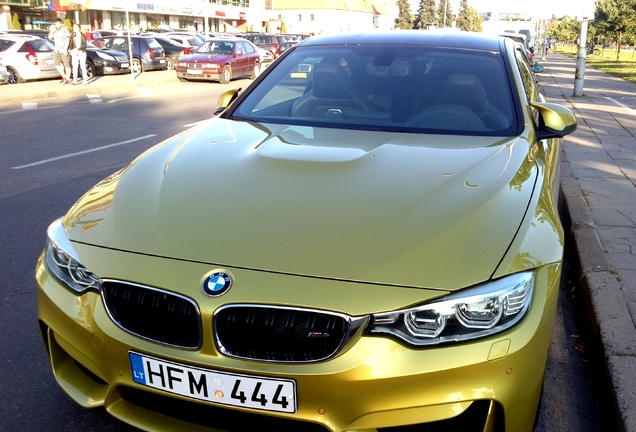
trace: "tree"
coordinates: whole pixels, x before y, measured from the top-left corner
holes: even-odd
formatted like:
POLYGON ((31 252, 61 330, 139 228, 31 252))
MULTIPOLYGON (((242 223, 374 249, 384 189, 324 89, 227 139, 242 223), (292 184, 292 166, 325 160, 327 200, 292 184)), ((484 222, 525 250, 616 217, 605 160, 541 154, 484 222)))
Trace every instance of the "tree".
POLYGON ((468 6, 468 0, 461 0, 460 5, 460 9, 456 23, 456 27, 463 31, 468 31, 481 32, 483 29, 483 20, 475 8, 468 6))
POLYGON ((442 28, 445 27, 452 27, 453 15, 451 1, 449 0, 440 0, 437 11, 438 21, 438 27, 442 28))
POLYGON ((597 0, 594 21, 593 25, 597 34, 605 37, 609 40, 613 40, 617 42, 617 55, 616 60, 619 60, 622 39, 622 35, 626 32, 632 32, 636 30, 636 3, 632 0, 597 0))
POLYGON ((399 11, 398 16, 395 20, 395 28, 404 29, 413 29, 413 17, 410 11, 410 5, 409 0, 398 0, 397 4, 399 11))
POLYGON ((547 35, 550 38, 558 40, 558 41, 572 43, 577 41, 581 33, 581 23, 568 16, 564 16, 560 21, 553 20, 553 23, 548 30, 547 35))
POLYGON ((435 0, 421 0, 417 15, 415 19, 413 28, 418 29, 427 29, 430 24, 436 24, 437 22, 436 7, 435 0))

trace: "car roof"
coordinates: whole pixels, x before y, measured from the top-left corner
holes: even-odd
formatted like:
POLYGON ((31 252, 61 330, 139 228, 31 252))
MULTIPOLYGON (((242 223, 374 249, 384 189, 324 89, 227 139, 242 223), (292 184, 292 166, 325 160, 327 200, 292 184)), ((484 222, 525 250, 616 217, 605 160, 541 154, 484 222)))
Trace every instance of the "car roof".
POLYGON ((18 41, 38 40, 42 40, 42 38, 38 36, 26 34, 0 34, 0 38, 9 40, 18 41))
POLYGON ((242 37, 220 37, 218 38, 212 38, 206 39, 205 43, 206 42, 236 42, 240 41, 241 42, 246 42, 244 41, 250 42, 250 41, 242 37))
POLYGON ((479 50, 497 52, 501 51, 501 43, 502 37, 480 33, 453 31, 432 31, 410 30, 387 32, 379 31, 356 33, 344 33, 325 36, 315 36, 302 42, 302 46, 363 44, 374 45, 421 45, 479 50))

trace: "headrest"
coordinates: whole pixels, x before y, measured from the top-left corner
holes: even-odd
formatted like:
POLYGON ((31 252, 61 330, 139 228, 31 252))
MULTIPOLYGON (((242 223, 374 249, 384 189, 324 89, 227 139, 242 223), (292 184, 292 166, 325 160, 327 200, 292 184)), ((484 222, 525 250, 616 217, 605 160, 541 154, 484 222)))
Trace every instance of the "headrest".
POLYGON ((470 74, 451 74, 447 79, 443 89, 441 103, 448 104, 453 104, 465 106, 470 108, 477 112, 484 110, 488 104, 488 100, 485 91, 481 82, 477 76, 470 74))
POLYGON ((312 80, 313 86, 312 91, 312 95, 317 98, 326 99, 347 99, 351 98, 355 91, 353 84, 349 77, 339 64, 331 63, 319 63, 314 66, 312 74, 312 80))

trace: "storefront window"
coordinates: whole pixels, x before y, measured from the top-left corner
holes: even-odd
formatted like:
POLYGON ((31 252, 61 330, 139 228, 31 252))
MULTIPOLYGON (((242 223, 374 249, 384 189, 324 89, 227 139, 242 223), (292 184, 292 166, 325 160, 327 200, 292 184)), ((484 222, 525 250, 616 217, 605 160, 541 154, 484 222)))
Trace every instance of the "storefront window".
POLYGON ((167 23, 168 22, 163 20, 168 18, 161 15, 150 14, 147 14, 146 17, 147 25, 147 29, 150 30, 165 28, 169 27, 167 23))
POLYGON ((194 24, 194 17, 180 16, 179 19, 179 28, 182 29, 194 30, 195 29, 194 24))
POLYGON ((127 26, 126 13, 124 12, 113 11, 111 14, 111 23, 112 29, 123 30, 138 30, 139 20, 139 13, 129 13, 129 23, 130 27, 127 26))

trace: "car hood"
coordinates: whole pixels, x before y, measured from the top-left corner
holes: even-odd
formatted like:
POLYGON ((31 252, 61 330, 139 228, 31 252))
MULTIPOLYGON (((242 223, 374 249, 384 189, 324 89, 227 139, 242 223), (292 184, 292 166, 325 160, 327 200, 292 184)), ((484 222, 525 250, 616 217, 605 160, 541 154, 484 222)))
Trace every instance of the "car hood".
POLYGON ((206 263, 216 267, 233 267, 299 275, 393 285, 447 289, 457 289, 490 278, 509 247, 526 212, 537 176, 526 139, 409 134, 258 124, 216 118, 195 129, 187 131, 149 150, 126 168, 101 182, 76 203, 63 222, 72 241, 129 252, 206 263))
POLYGON ((218 61, 222 61, 233 56, 227 54, 217 53, 196 53, 190 55, 183 58, 182 61, 196 63, 201 62, 218 61))
POLYGON ((89 47, 88 46, 87 51, 101 52, 113 56, 126 56, 127 58, 127 54, 121 51, 116 50, 108 49, 93 47, 89 47))

